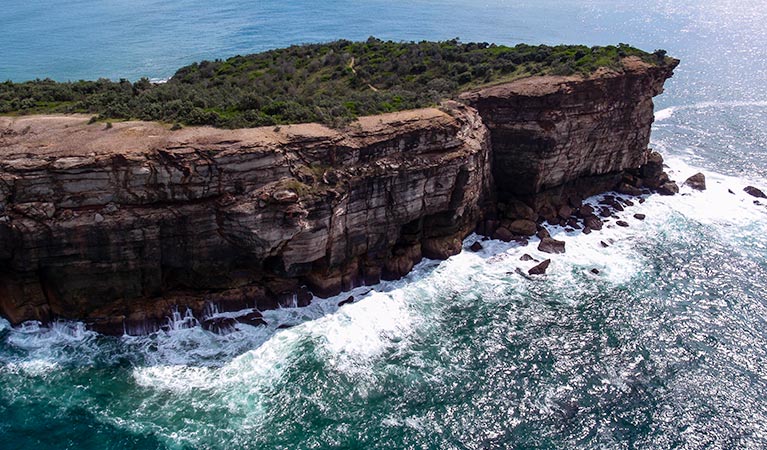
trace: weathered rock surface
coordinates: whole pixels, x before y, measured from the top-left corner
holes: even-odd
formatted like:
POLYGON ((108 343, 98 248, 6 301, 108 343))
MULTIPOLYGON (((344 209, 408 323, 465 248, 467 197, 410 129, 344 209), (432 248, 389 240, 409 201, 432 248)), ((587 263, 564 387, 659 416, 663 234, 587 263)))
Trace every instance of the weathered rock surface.
MULTIPOLYGON (((662 92, 664 81, 671 76, 676 63, 664 66, 650 66, 634 58, 626 58, 623 72, 615 72, 605 69, 584 80, 577 77, 535 77, 463 94, 462 98, 479 111, 491 133, 493 153, 493 172, 500 200, 511 198, 522 199, 536 210, 547 204, 553 204, 555 211, 574 195, 582 198, 612 189, 620 182, 624 170, 639 168, 648 162, 647 146, 650 138, 650 127, 654 119, 652 97, 662 92)), ((649 178, 659 174, 648 173, 649 178)))
MULTIPOLYGON (((155 123, 124 122, 107 129, 80 116, 35 116, 0 119, 0 313, 15 324, 28 320, 81 319, 98 331, 120 334, 125 330, 155 330, 174 307, 191 309, 203 322, 205 306, 213 302, 222 310, 306 305, 314 295, 329 296, 354 287, 403 276, 423 257, 446 258, 461 251, 462 239, 475 229, 504 240, 528 241, 520 235, 535 235, 539 219, 565 226, 576 217, 593 218, 590 229, 599 229, 593 211, 581 204, 584 197, 625 185, 655 190, 669 182, 659 155, 646 149, 653 117, 652 97, 660 93, 675 64, 655 68, 628 58, 622 72, 602 71, 590 77, 534 77, 466 94, 468 106, 448 101, 442 107, 361 118, 342 131, 315 124, 236 130, 190 127, 175 131, 155 123)), ((545 238, 552 251, 565 250, 558 242, 545 238)), ((230 322, 210 322, 210 328, 228 329, 230 322)))
POLYGON ((688 178, 683 184, 695 190, 701 191, 706 190, 706 186, 705 175, 701 173, 696 173, 688 178))
POLYGON ((748 186, 744 188, 744 192, 754 197, 761 198, 767 198, 767 196, 764 192, 757 188, 753 186, 748 186))
POLYGON ((528 270, 528 274, 533 275, 541 275, 545 274, 551 262, 551 259, 547 259, 528 270))
POLYGON ((481 214, 484 196, 490 194, 489 139, 478 115, 471 109, 453 102, 441 110, 429 109, 361 119, 346 131, 336 131, 314 124, 282 127, 278 133, 271 129, 225 130, 189 127, 175 133, 158 124, 135 122, 117 123, 108 132, 80 117, 0 118, 0 130, 27 130, 22 134, 4 133, 0 146, 0 203, 11 206, 10 221, 0 224, 0 311, 14 323, 32 319, 47 321, 57 317, 84 319, 101 331, 123 333, 123 322, 163 321, 171 304, 179 304, 201 313, 206 302, 217 302, 223 309, 253 307, 264 309, 290 303, 294 294, 305 284, 313 293, 327 296, 361 284, 403 276, 424 255, 443 258, 460 251, 461 239, 472 231, 481 214), (338 180, 333 187, 324 182, 330 170, 338 180))
POLYGON ((552 238, 544 238, 539 242, 538 250, 543 252, 557 254, 561 253, 565 253, 565 247, 566 243, 552 238))

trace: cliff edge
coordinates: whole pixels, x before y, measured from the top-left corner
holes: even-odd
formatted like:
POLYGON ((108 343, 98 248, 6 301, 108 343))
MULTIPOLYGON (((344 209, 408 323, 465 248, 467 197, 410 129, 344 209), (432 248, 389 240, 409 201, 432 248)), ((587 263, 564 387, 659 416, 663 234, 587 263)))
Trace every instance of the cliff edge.
POLYGON ((669 181, 647 147, 653 115, 652 97, 658 94, 677 63, 654 66, 627 57, 622 71, 600 71, 589 77, 532 77, 463 94, 463 103, 447 102, 440 107, 361 118, 341 131, 314 124, 234 130, 194 127, 173 131, 163 125, 146 122, 121 122, 108 129, 79 116, 32 116, 0 119, 0 312, 14 324, 29 320, 79 319, 100 332, 116 334, 157 330, 173 307, 188 308, 201 316, 209 303, 228 310, 303 305, 314 295, 329 296, 359 285, 402 277, 423 257, 444 258, 460 252, 462 239, 476 229, 492 235, 501 227, 512 228, 512 238, 522 241, 536 222, 560 220, 563 205, 574 209, 585 196, 616 188, 638 195, 643 188, 661 189, 669 181))

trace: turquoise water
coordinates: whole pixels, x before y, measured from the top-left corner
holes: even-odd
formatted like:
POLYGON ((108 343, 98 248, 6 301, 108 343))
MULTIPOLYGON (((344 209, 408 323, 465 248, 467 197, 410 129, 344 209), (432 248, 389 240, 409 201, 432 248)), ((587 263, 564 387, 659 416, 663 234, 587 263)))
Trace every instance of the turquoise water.
POLYGON ((539 1, 535 2, 379 1, 278 2, 270 1, 76 1, 6 0, 0 10, 0 79, 127 77, 166 78, 179 66, 199 59, 222 57, 295 43, 347 38, 440 39, 458 36, 467 41, 601 44, 627 42, 649 50, 664 48, 684 61, 658 102, 652 145, 665 154, 673 177, 680 181, 702 169, 710 187, 704 194, 684 189, 679 197, 653 197, 625 214, 632 227, 585 236, 553 231, 567 242, 568 254, 555 257, 545 281, 531 281, 513 274, 524 251, 539 256, 533 246, 522 249, 491 240, 479 254, 465 252, 444 262, 425 261, 404 280, 357 291, 360 301, 338 310, 335 299, 314 302, 310 307, 265 312, 270 327, 249 328, 224 336, 211 334, 176 316, 171 331, 144 337, 104 338, 69 322, 44 329, 32 324, 14 330, 0 319, 0 449, 247 448, 379 448, 452 449, 539 448, 765 448, 767 442, 767 210, 741 191, 746 184, 767 188, 767 9, 760 1, 539 1), (630 218, 637 211, 648 215, 644 223, 630 218))

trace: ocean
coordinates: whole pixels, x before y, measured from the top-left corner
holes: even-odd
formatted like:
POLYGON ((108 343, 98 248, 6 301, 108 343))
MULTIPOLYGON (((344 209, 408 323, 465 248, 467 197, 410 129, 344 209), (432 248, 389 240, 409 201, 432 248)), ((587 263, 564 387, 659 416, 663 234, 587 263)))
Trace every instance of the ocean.
POLYGON ((630 228, 610 228, 587 236, 555 229, 554 236, 567 241, 567 254, 555 256, 545 280, 529 280, 514 273, 523 252, 541 256, 536 250, 488 240, 480 253, 466 251, 443 262, 425 260, 404 279, 354 291, 359 301, 339 309, 336 303, 349 295, 265 313, 269 327, 248 327, 223 337, 190 325, 182 313, 169 319, 173 329, 141 337, 103 337, 76 323, 59 323, 47 329, 34 324, 13 328, 0 318, 0 449, 328 449, 464 449, 561 448, 748 449, 767 448, 767 208, 742 191, 747 184, 767 189, 767 9, 761 0, 532 1, 376 0, 336 1, 71 0, 5 0, 0 11, 0 80, 127 78, 167 79, 181 65, 301 43, 346 39, 438 40, 459 37, 464 41, 600 45, 624 42, 651 51, 662 48, 683 61, 657 101, 651 146, 665 155, 671 177, 680 182, 699 170, 707 176, 708 190, 699 193, 684 187, 675 197, 653 196, 625 213, 630 228), (646 221, 632 219, 634 213, 646 213, 646 221))

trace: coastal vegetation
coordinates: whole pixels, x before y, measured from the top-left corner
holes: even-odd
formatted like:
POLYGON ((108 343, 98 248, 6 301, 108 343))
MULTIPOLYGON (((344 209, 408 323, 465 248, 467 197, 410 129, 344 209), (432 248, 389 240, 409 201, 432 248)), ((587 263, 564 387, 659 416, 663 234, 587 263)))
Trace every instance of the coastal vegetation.
POLYGON ((67 113, 86 113, 101 121, 137 119, 189 125, 207 125, 232 128, 307 122, 318 122, 340 127, 359 116, 430 106, 471 88, 534 75, 587 75, 601 67, 620 69, 621 57, 637 56, 650 63, 665 63, 665 51, 650 53, 625 45, 594 47, 568 45, 552 46, 533 46, 522 44, 513 47, 484 43, 463 43, 456 39, 440 42, 401 42, 383 41, 372 37, 362 43, 343 40, 328 43, 300 45, 222 60, 204 61, 181 68, 165 83, 153 83, 144 77, 137 81, 100 79, 96 81, 57 82, 49 79, 17 83, 9 81, 0 84, 0 114, 67 113))

